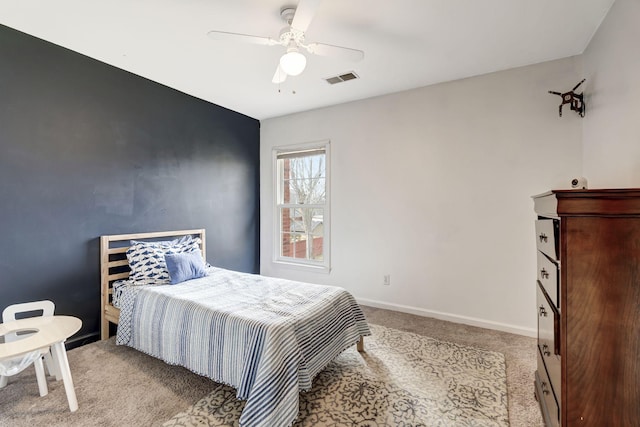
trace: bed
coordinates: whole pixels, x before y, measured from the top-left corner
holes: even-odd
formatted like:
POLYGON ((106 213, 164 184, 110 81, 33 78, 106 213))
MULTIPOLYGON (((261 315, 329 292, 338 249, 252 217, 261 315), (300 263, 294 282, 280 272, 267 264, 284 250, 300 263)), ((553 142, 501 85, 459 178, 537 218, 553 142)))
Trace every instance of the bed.
MULTIPOLYGON (((116 343, 127 345, 172 364, 183 366, 194 372, 235 388, 239 399, 247 401, 239 421, 241 426, 289 426, 296 420, 299 408, 299 393, 310 389, 314 377, 345 349, 353 345, 363 352, 363 337, 371 334, 360 307, 346 290, 339 287, 316 285, 232 271, 205 265, 206 274, 173 285, 165 276, 157 281, 140 276, 141 265, 153 264, 146 255, 136 258, 140 248, 161 253, 156 247, 184 250, 189 257, 196 253, 206 260, 205 229, 101 236, 101 336, 104 340, 110 336, 110 324, 117 324, 116 343)), ((165 251, 167 264, 175 256, 165 251)))

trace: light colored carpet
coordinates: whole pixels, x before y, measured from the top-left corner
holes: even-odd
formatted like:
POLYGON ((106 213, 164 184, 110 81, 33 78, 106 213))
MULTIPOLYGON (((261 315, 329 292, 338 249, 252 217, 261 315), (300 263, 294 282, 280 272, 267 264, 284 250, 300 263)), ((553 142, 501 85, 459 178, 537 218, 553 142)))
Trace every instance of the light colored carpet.
POLYGON ((537 339, 529 337, 456 323, 420 316, 366 306, 362 306, 366 317, 369 322, 438 339, 493 351, 497 351, 505 355, 507 368, 507 380, 510 427, 544 427, 539 406, 534 397, 534 373, 536 369, 537 339))
POLYGON ((92 343, 67 352, 79 406, 76 412, 70 414, 63 383, 48 377, 49 395, 39 397, 34 368, 30 367, 14 377, 10 377, 8 385, 0 391, 0 427, 27 427, 54 426, 58 427, 157 426, 207 394, 216 385, 210 380, 192 373, 183 368, 172 366, 128 347, 115 345, 115 337, 108 340, 92 343))
MULTIPOLYGON (((219 386, 213 382, 179 367, 171 366, 128 347, 116 346, 113 339, 94 343, 69 351, 68 355, 80 408, 74 413, 69 412, 62 382, 49 381, 49 395, 39 398, 35 374, 32 367, 10 379, 8 386, 0 390, 0 427, 74 426, 159 426, 174 416, 197 402, 219 386)), ((536 339, 516 335, 369 307, 363 307, 369 322, 434 338, 503 353, 506 358, 508 398, 510 427, 538 427, 543 426, 538 405, 533 396, 533 377, 536 361, 536 339)))
MULTIPOLYGON (((312 390, 300 395, 300 413, 294 426, 456 426, 508 426, 506 376, 504 356, 500 353, 481 350, 371 324, 373 336, 365 338, 366 353, 359 354, 353 347, 343 353, 315 378, 312 390)), ((234 398, 234 389, 221 385, 186 411, 179 414, 163 425, 164 427, 237 426, 244 403, 234 398)))

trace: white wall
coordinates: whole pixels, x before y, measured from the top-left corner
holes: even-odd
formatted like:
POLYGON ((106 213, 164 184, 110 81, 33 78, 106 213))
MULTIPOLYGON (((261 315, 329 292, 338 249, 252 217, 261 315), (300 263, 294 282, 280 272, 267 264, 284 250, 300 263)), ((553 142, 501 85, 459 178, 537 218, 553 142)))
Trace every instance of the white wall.
POLYGON ((640 56, 638 44, 640 40, 640 2, 636 0, 617 0, 614 4, 583 55, 585 75, 587 81, 586 94, 587 110, 584 122, 584 173, 592 188, 640 187, 640 56))
MULTIPOLYGON (((572 112, 558 118, 559 97, 548 95, 547 90, 566 90, 582 78, 580 58, 570 58, 263 121, 261 127, 261 274, 345 287, 363 303, 531 335, 536 329, 534 216, 531 195, 553 188, 568 188, 570 179, 581 174, 581 145, 582 119, 572 112), (303 272, 272 263, 273 225, 272 146, 331 139, 332 171, 332 269, 330 274, 303 272), (383 275, 391 274, 391 286, 383 286, 383 275)), ((326 90, 341 90, 337 85, 326 90)))

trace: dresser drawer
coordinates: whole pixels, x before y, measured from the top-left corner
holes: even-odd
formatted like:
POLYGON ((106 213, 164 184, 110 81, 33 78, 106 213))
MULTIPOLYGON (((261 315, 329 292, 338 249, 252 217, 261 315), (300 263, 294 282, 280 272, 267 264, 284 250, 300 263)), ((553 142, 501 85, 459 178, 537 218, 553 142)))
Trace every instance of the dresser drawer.
POLYGON ((543 289, 542 283, 538 282, 537 291, 538 328, 538 345, 543 352, 547 351, 554 355, 560 355, 559 327, 560 323, 560 316, 557 310, 553 307, 543 289))
POLYGON ((537 279, 542 285, 553 305, 558 309, 560 308, 559 289, 559 267, 545 255, 542 252, 538 251, 537 256, 537 279))
POLYGON ((540 219, 535 222, 536 238, 536 244, 538 249, 547 255, 552 259, 559 260, 558 244, 559 224, 558 220, 548 219, 540 219))
POLYGON ((537 363, 537 372, 536 379, 539 383, 536 387, 538 391, 538 398, 540 401, 542 407, 546 410, 546 414, 543 412, 545 423, 551 423, 546 427, 556 427, 560 425, 560 417, 559 419, 560 412, 558 402, 551 385, 541 354, 538 352, 537 363))

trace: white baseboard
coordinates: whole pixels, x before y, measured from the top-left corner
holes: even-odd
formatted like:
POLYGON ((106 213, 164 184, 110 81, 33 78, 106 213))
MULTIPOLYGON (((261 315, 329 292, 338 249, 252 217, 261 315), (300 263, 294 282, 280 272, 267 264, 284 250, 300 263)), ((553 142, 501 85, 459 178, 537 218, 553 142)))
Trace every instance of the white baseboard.
POLYGON ((464 316, 441 312, 403 305, 356 297, 357 303, 367 306, 391 310, 427 317, 458 323, 516 334, 536 338, 537 336, 537 329, 527 328, 491 321, 464 316))

